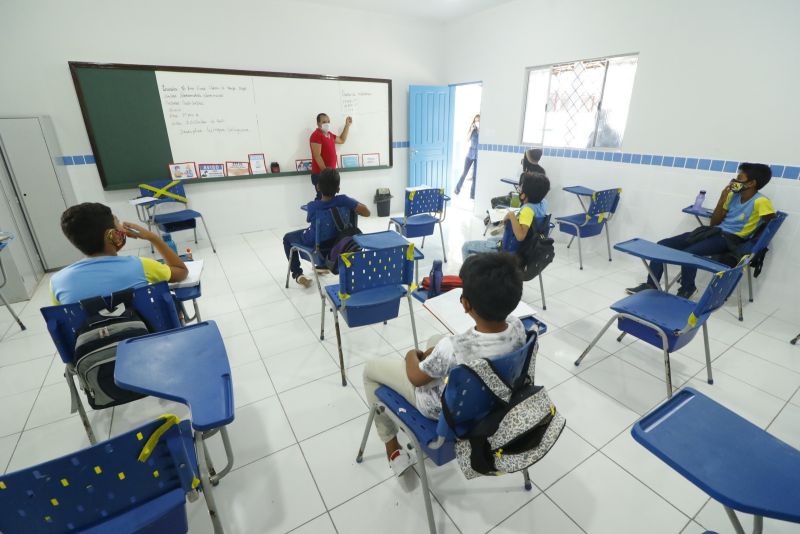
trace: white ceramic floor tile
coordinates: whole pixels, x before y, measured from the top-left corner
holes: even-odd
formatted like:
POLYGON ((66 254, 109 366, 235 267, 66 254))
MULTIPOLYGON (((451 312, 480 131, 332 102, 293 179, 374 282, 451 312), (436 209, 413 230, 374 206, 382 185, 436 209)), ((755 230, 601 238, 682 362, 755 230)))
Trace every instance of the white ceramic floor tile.
POLYGON ((253 402, 267 398, 275 394, 275 390, 262 360, 258 360, 235 368, 231 370, 234 393, 234 402, 236 407, 240 407, 253 402))
MULTIPOLYGON (((315 283, 312 283, 312 288, 306 289, 295 286, 296 288, 291 287, 297 283, 290 281, 290 289, 283 289, 283 292, 292 303, 300 315, 304 317, 321 313, 322 300, 320 297, 315 283)), ((331 283, 339 283, 338 282, 329 282, 331 283)))
POLYGON ((245 333, 223 339, 229 363, 232 368, 245 364, 253 362, 260 359, 260 354, 252 337, 249 333, 245 333))
POLYGON ((268 358, 296 348, 302 347, 319 343, 318 332, 312 331, 303 319, 296 319, 281 324, 254 331, 252 334, 254 340, 262 358, 268 358))
POLYGON ((681 534, 704 534, 707 530, 697 523, 692 520, 685 528, 685 529, 681 531, 681 534))
POLYGON ((51 385, 59 383, 66 385, 64 374, 65 370, 65 366, 60 357, 57 355, 51 358, 51 364, 42 385, 51 385))
MULTIPOLYGON (((386 342, 377 331, 371 327, 367 327, 341 333, 343 354, 345 367, 349 367, 363 363, 370 359, 383 356, 395 351, 392 345, 386 342)), ((335 331, 332 326, 329 331, 326 326, 327 331, 324 345, 330 355, 338 362, 339 356, 335 331)), ((413 345, 413 337, 409 328, 409 338, 413 345)), ((402 321, 404 318, 399 318, 394 321, 402 321)))
POLYGON ((633 423, 638 418, 637 414, 617 401, 609 397, 578 377, 573 378, 550 390, 549 395, 556 407, 566 418, 568 426, 581 437, 596 447, 601 447, 633 423))
POLYGON ((714 367, 745 382, 784 400, 790 399, 800 386, 800 372, 795 372, 754 355, 732 347, 714 363, 714 367))
MULTIPOLYGON (((239 469, 255 461, 296 443, 290 426, 277 397, 273 396, 269 398, 249 404, 236 410, 235 419, 227 428, 234 456, 234 469, 239 469)), ((218 470, 224 465, 226 459, 221 438, 217 435, 209 438, 206 442, 215 465, 218 470)))
POLYGON ((291 534, 336 534, 335 528, 328 513, 324 513, 324 514, 309 522, 304 524, 298 528, 291 531, 291 534))
POLYGON ((558 298, 558 295, 547 298, 548 310, 540 310, 537 316, 549 326, 553 325, 557 327, 563 327, 590 314, 577 308, 558 298))
MULTIPOLYGON (((113 408, 113 416, 111 428, 111 436, 115 436, 152 421, 156 419, 163 414, 173 414, 182 419, 189 419, 189 410, 187 406, 174 402, 152 397, 147 397, 122 405, 113 408)), ((111 412, 111 410, 103 410, 102 412, 111 412)))
POLYGON ((327 377, 279 394, 281 400, 293 429, 298 439, 302 441, 314 435, 334 427, 367 412, 367 406, 352 386, 341 386, 341 378, 337 373, 327 377))
MULTIPOLYGON (((664 382, 666 381, 663 351, 641 341, 637 341, 617 352, 615 356, 644 371, 664 382)), ((673 388, 679 388, 690 379, 702 371, 705 373, 705 362, 698 361, 679 352, 670 353, 670 371, 673 388)), ((715 367, 712 361, 712 374, 715 367)), ((666 393, 666 385, 663 389, 666 393)))
POLYGON ((276 389, 281 392, 338 372, 339 368, 323 345, 319 343, 297 348, 263 360, 276 389))
MULTIPOLYGON (((326 511, 298 446, 292 446, 230 473, 213 491, 221 519, 227 532, 234 534, 257 533, 284 533, 302 525, 326 511)), ((203 534, 213 532, 203 498, 188 506, 190 532, 203 534)))
POLYGON ((264 285, 250 288, 241 291, 237 291, 233 294, 239 306, 242 310, 279 301, 286 300, 286 297, 280 287, 270 281, 264 285))
POLYGON ((694 378, 685 384, 694 388, 762 428, 766 427, 784 406, 785 402, 736 378, 721 371, 716 371, 714 375, 714 385, 709 385, 704 379, 694 378))
POLYGON ((0 412, 0 436, 4 436, 21 432, 24 427, 31 410, 38 395, 38 390, 31 390, 8 396, 4 396, 1 400, 3 404, 3 408, 0 412))
MULTIPOLYGON (((419 483, 411 492, 403 490, 398 480, 393 477, 388 480, 334 509, 330 513, 338 532, 343 533, 417 534, 428 531, 425 509, 420 494, 421 488, 419 483)), ((434 518, 437 534, 451 534, 459 531, 434 500, 433 502, 434 518)))
POLYGON ((800 407, 789 403, 783 409, 767 429, 773 435, 797 449, 800 449, 800 407))
POLYGON ((599 347, 594 347, 584 359, 578 367, 574 363, 590 343, 562 329, 555 332, 546 334, 539 342, 539 353, 544 355, 572 374, 578 374, 608 357, 609 353, 599 347))
POLYGON ((387 461, 384 447, 373 427, 371 428, 363 460, 359 465, 355 460, 367 419, 367 414, 301 442, 301 446, 326 506, 331 509, 339 505, 374 486, 394 476, 387 461))
POLYGON ((614 301, 605 296, 588 289, 592 284, 591 283, 586 286, 575 287, 558 293, 558 299, 565 302, 572 307, 579 309, 587 313, 595 313, 607 308, 614 301))
POLYGON ((580 534, 584 532, 546 496, 543 494, 538 496, 492 530, 490 534, 502 534, 537 533, 580 534))
POLYGON ((706 494, 634 440, 628 430, 620 435, 602 449, 602 452, 640 481, 646 485, 689 517, 693 517, 701 508, 708 498, 706 494))
POLYGON ((276 302, 251 308, 241 311, 250 330, 254 331, 271 326, 286 322, 301 317, 289 300, 283 300, 276 302))
MULTIPOLYGON (((585 347, 591 342, 602 329, 614 313, 601 312, 592 315, 588 315, 564 327, 563 330, 585 341, 585 347)), ((610 353, 614 353, 620 350, 635 340, 632 336, 626 336, 620 341, 616 340, 620 332, 616 327, 616 322, 612 324, 600 339, 596 346, 610 353)))
POLYGON ((562 432, 556 443, 548 453, 538 462, 532 466, 529 471, 534 484, 541 489, 546 489, 598 450, 579 436, 569 426, 568 425, 562 432))
MULTIPOLYGON (((23 432, 9 465, 8 472, 15 471, 28 467, 59 457, 89 446, 89 442, 79 418, 74 417, 28 430, 23 432)), ((93 426, 98 442, 108 438, 111 415, 110 410, 96 412, 97 417, 93 422, 93 426)))
POLYGON ((793 404, 800 406, 800 388, 798 388, 798 390, 794 395, 790 401, 793 404))
POLYGON ((689 519, 660 497, 603 455, 596 454, 563 478, 547 491, 548 496, 588 533, 639 534, 643 532, 650 534, 666 533, 673 534, 678 532, 685 526, 689 519))
POLYGON ((708 320, 708 328, 709 336, 712 340, 716 340, 728 344, 733 344, 749 333, 751 330, 739 324, 735 324, 732 321, 724 320, 717 315, 719 314, 713 314, 708 320))
POLYGON ((0 474, 3 474, 16 447, 21 434, 13 434, 11 435, 0 438, 0 474))
MULTIPOLYGON (((723 506, 714 500, 710 500, 696 517, 695 521, 707 529, 722 534, 734 534, 734 529, 724 510, 723 506)), ((771 534, 800 534, 800 524, 774 520, 765 518, 762 531, 771 534)), ((752 531, 753 520, 753 516, 738 512, 736 513, 746 533, 752 531)))
POLYGON ((755 331, 746 336, 736 344, 736 348, 740 349, 787 368, 796 372, 800 372, 800 349, 796 346, 792 345, 786 341, 782 341, 755 331))
MULTIPOLYGON (((42 387, 37 398, 26 424, 26 428, 28 429, 51 423, 77 415, 70 413, 71 404, 69 388, 65 382, 42 387)), ((88 406, 88 402, 84 402, 91 420, 95 416, 95 412, 88 406)))
MULTIPOLYGON (((40 388, 54 359, 46 356, 44 357, 0 368, 0 397, 18 393, 28 390, 40 388)), ((4 346, 0 343, 0 347, 4 346)))
POLYGON ((210 314, 202 316, 206 320, 213 320, 217 325, 223 338, 226 338, 249 332, 248 327, 241 312, 237 310, 232 312, 221 314, 210 314))
POLYGON ((550 389, 567 380, 573 376, 573 375, 559 365, 554 362, 547 357, 540 353, 536 356, 534 372, 534 382, 538 385, 542 385, 550 389))
MULTIPOLYGON (((372 326, 373 329, 396 350, 413 345, 413 334, 411 322, 409 314, 388 321, 386 325, 380 323, 372 326)), ((427 311, 417 314, 415 311, 415 321, 418 339, 421 347, 425 346, 427 340, 432 336, 436 335, 449 334, 444 326, 427 311)), ((401 302, 401 306, 407 307, 406 302, 401 302)), ((336 339, 332 335, 331 340, 336 339)))
POLYGON ((233 312, 239 309, 238 304, 235 298, 231 293, 212 296, 203 295, 198 301, 201 311, 208 315, 220 315, 233 312))
POLYGON ((643 415, 662 401, 667 398, 666 386, 664 382, 612 355, 586 370, 580 377, 584 380, 638 414, 643 415))
MULTIPOLYGON (((687 345, 681 348, 678 352, 691 358, 698 362, 705 363, 705 346, 701 329, 687 345)), ((712 363, 731 346, 730 341, 719 341, 711 336, 709 327, 709 350, 712 363)))
POLYGON ((56 349, 49 335, 42 334, 25 337, 5 340, 0 345, 0 368, 17 363, 28 361, 47 356, 51 356, 56 353, 56 349))
POLYGON ((792 315, 780 312, 768 318, 758 326, 757 331, 762 334, 770 336, 784 342, 791 340, 800 332, 800 326, 798 323, 784 320, 792 317, 792 315))

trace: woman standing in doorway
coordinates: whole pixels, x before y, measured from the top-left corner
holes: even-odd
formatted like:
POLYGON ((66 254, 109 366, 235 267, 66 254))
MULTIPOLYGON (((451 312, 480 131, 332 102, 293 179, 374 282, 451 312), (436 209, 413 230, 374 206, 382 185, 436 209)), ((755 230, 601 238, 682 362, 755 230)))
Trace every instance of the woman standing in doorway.
POLYGON ((463 185, 463 183, 472 166, 472 182, 470 198, 474 200, 475 196, 478 145, 480 118, 478 113, 473 119, 468 131, 468 135, 470 146, 465 160, 463 172, 455 188, 455 194, 458 195, 463 185))

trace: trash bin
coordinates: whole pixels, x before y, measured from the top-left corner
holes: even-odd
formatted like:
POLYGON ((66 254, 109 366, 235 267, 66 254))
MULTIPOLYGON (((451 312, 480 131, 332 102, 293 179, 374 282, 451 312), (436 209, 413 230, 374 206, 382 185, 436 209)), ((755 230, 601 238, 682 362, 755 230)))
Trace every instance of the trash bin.
POLYGON ((377 215, 380 217, 385 217, 390 215, 390 208, 391 200, 392 196, 388 188, 377 188, 375 196, 375 202, 377 206, 377 215))

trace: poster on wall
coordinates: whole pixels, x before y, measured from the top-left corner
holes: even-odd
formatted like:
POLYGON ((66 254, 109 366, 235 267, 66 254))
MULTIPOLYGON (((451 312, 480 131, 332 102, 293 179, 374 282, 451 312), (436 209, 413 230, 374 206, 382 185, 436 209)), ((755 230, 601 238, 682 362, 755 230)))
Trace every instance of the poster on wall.
POLYGON ((380 166, 380 153, 368 153, 362 155, 362 162, 364 167, 380 166))
POLYGON ((199 174, 200 178, 219 178, 225 176, 225 169, 223 163, 200 163, 199 166, 199 174))
POLYGON ((250 175, 250 169, 249 162, 235 161, 226 161, 226 172, 227 176, 241 176, 250 175))
POLYGON ((359 158, 359 154, 342 154, 341 157, 341 166, 344 168, 355 168, 360 166, 359 158))
POLYGON ((312 166, 312 159, 301 159, 296 161, 296 170, 300 172, 311 172, 312 166))
POLYGON ((180 163, 173 163, 168 165, 171 177, 174 179, 193 179, 198 178, 197 168, 195 162, 182 162, 180 163))
POLYGON ((266 165, 265 155, 263 153, 259 154, 249 154, 248 157, 250 166, 250 170, 252 174, 256 175, 261 174, 267 174, 268 172, 266 165))

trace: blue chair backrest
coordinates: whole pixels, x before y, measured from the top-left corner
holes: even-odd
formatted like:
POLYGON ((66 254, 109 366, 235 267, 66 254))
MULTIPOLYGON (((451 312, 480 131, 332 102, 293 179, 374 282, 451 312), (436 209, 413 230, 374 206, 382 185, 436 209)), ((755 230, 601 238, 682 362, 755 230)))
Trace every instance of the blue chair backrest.
POLYGON ((196 463, 191 427, 188 420, 169 427, 156 443, 152 453, 141 463, 138 458, 145 444, 157 429, 165 423, 165 419, 159 419, 109 440, 65 456, 19 471, 0 476, 0 533, 52 533, 79 532, 137 508, 144 507, 154 499, 175 490, 191 491, 196 475, 193 467, 196 463))
POLYGON ((336 209, 340 214, 342 221, 347 222, 353 226, 357 226, 357 216, 355 211, 342 207, 314 211, 314 219, 312 223, 315 234, 315 245, 318 249, 320 244, 333 240, 337 236, 338 231, 334 222, 334 218, 332 214, 332 210, 336 209))
POLYGON ((183 183, 178 180, 160 180, 144 184, 140 184, 139 189, 140 195, 144 197, 156 197, 162 202, 179 202, 184 204, 188 203, 183 183))
POLYGON ((689 320, 689 325, 694 328, 701 325, 710 315, 714 311, 723 305, 735 288, 742 276, 743 270, 750 260, 750 256, 746 256, 741 260, 737 266, 731 268, 714 274, 708 286, 699 300, 689 320))
POLYGON ((414 269, 413 262, 413 244, 383 249, 379 249, 345 253, 341 255, 339 262, 340 292, 346 294, 351 295, 364 290, 393 285, 410 285, 413 280, 414 269))
POLYGON ((409 217, 414 215, 428 213, 439 213, 443 211, 444 207, 444 190, 440 188, 430 188, 428 189, 414 189, 406 191, 404 213, 405 217, 409 217))
MULTIPOLYGON (((511 224, 506 222, 504 227, 504 231, 501 244, 501 248, 505 251, 510 252, 514 252, 520 247, 521 243, 516 237, 513 232, 513 228, 511 224)), ((551 215, 549 214, 544 217, 536 217, 534 220, 534 225, 533 227, 526 236, 526 240, 532 237, 531 230, 547 237, 548 237, 554 225, 550 223, 551 215)))
POLYGON ((765 227, 759 234, 752 246, 745 249, 739 249, 749 253, 756 254, 768 246, 772 239, 779 229, 788 215, 784 212, 778 211, 775 217, 766 223, 765 227))
POLYGON ((602 219, 607 215, 615 213, 619 202, 621 189, 615 188, 612 189, 597 191, 592 194, 592 199, 589 207, 587 211, 587 216, 592 217, 604 216, 597 221, 602 223, 602 219))
MULTIPOLYGON (((447 384, 442 397, 442 402, 446 403, 453 417, 456 427, 455 432, 462 435, 476 423, 488 414, 495 407, 496 398, 476 376, 473 372, 463 365, 459 365, 450 372, 447 380, 447 384)), ((526 359, 531 356, 528 373, 532 378, 534 374, 538 334, 532 332, 527 341, 521 348, 508 354, 489 358, 497 373, 510 388, 520 377, 523 371, 526 359)), ((442 415, 437 426, 437 432, 441 435, 448 436, 452 435, 447 423, 442 415)))
MULTIPOLYGON (((156 332, 177 328, 181 326, 172 296, 166 281, 138 288, 133 291, 133 307, 145 321, 149 328, 156 332)), ((40 310, 47 324, 47 328, 63 362, 67 364, 72 363, 74 358, 74 350, 78 332, 84 325, 88 316, 79 302, 73 304, 45 307, 40 310)), ((113 305, 113 296, 103 297, 111 308, 113 305)))

